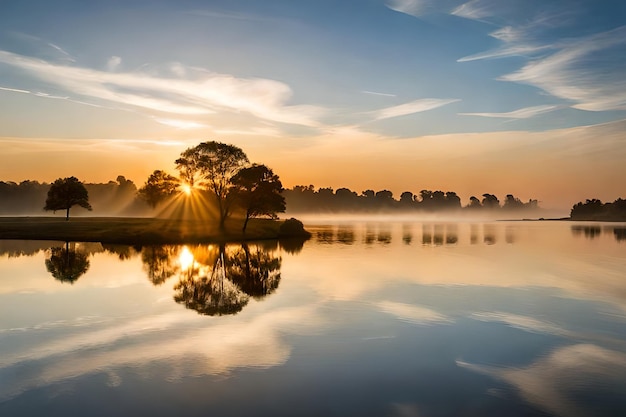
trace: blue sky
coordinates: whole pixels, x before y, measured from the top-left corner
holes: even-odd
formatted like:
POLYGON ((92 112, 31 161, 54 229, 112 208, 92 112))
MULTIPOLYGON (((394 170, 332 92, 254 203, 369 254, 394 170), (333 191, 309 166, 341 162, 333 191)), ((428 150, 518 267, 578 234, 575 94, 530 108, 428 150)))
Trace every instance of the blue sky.
MULTIPOLYGON (((169 155, 201 140, 214 139, 233 142, 264 156, 263 147, 276 146, 293 150, 319 149, 320 141, 342 141, 346 131, 355 142, 361 133, 363 146, 370 146, 369 137, 379 141, 413 141, 425 136, 509 132, 538 133, 618 122, 626 118, 626 2, 609 0, 427 0, 103 1, 53 1, 3 0, 0 4, 0 138, 26 161, 24 143, 42 151, 56 141, 76 147, 123 140, 174 146, 169 155)), ((610 146, 624 147, 621 137, 610 146)), ((384 158, 394 158, 389 149, 384 158)))

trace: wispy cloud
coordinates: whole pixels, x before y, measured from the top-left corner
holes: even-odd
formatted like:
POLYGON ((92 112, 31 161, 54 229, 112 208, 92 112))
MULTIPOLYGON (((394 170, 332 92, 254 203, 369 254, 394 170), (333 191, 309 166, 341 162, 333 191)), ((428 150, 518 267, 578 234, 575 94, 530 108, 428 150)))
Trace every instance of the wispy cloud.
POLYGON ((555 49, 555 45, 517 45, 513 46, 509 46, 498 48, 464 57, 458 59, 457 62, 467 62, 479 60, 509 57, 514 56, 528 56, 536 53, 555 49))
POLYGON ((60 65, 0 50, 0 62, 22 69, 34 77, 61 88, 73 94, 113 102, 122 107, 131 106, 164 113, 187 115, 206 115, 219 111, 244 112, 263 120, 314 127, 319 125, 318 119, 326 112, 322 107, 307 105, 287 105, 293 94, 289 86, 278 81, 258 78, 237 78, 227 74, 203 73, 196 72, 186 79, 174 79, 139 72, 113 73, 75 66, 60 65))
POLYGON ((192 129, 196 129, 208 127, 208 125, 189 120, 171 119, 154 117, 153 119, 157 122, 161 124, 181 129, 187 130, 192 129))
POLYGON ((491 5, 483 0, 472 0, 468 2, 463 4, 452 10, 451 14, 456 16, 474 20, 481 20, 491 16, 492 14, 492 9, 491 5))
POLYGON ((447 13, 457 7, 462 0, 390 0, 385 4, 388 8, 397 12, 417 17, 433 13, 447 13))
MULTIPOLYGON (((551 4, 540 12, 523 1, 502 2, 491 0, 472 0, 456 8, 451 14, 474 20, 484 20, 501 27, 489 34, 501 42, 501 47, 460 58, 457 62, 463 62, 517 56, 526 57, 529 61, 518 70, 498 78, 500 80, 527 84, 541 89, 551 95, 572 102, 572 107, 591 111, 626 110, 626 82, 622 57, 626 54, 626 25, 580 38, 566 38, 562 34, 565 28, 574 29, 583 23, 584 14, 579 4, 564 11, 559 2, 551 4)), ((513 113, 506 114, 471 114, 489 117, 525 118, 525 112, 513 113)), ((579 33, 573 30, 568 33, 579 33)))
POLYGON ((387 93, 377 92, 366 90, 362 90, 361 93, 366 94, 380 96, 391 97, 395 97, 398 95, 387 93))
POLYGON ((47 43, 47 45, 54 49, 63 55, 66 60, 71 62, 75 62, 75 60, 69 53, 59 46, 53 43, 47 43))
POLYGON ((4 87, 0 87, 0 90, 12 92, 22 93, 26 94, 30 94, 31 92, 27 90, 12 88, 4 87))
POLYGON ((425 2, 422 0, 391 0, 386 3, 386 6, 390 9, 402 13, 414 16, 419 16, 424 10, 425 2))
POLYGON ((584 110, 594 111, 611 110, 626 110, 626 81, 624 77, 623 61, 614 57, 623 57, 626 52, 626 25, 616 29, 579 40, 549 56, 532 61, 517 71, 501 77, 500 80, 529 84, 540 88, 554 96, 569 100, 575 103, 573 107, 584 110))
POLYGON ((459 115, 468 116, 475 116, 495 118, 523 119, 531 118, 537 115, 552 111, 558 108, 558 106, 552 105, 541 105, 539 106, 535 106, 523 108, 514 111, 498 113, 458 113, 459 115))
POLYGON ((427 99, 421 99, 396 106, 384 108, 370 113, 376 120, 380 120, 412 114, 431 110, 456 102, 460 101, 460 99, 437 99, 429 98, 427 99))

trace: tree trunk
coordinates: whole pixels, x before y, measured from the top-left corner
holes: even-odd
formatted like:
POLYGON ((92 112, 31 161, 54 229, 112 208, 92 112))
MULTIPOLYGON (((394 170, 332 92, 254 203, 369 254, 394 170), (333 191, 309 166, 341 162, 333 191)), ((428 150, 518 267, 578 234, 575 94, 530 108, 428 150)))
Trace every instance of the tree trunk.
POLYGON ((219 220, 219 227, 220 231, 224 231, 225 229, 226 211, 224 210, 223 201, 216 195, 217 202, 220 219, 219 220))
POLYGON ((246 231, 247 226, 249 219, 249 214, 247 211, 246 216, 243 226, 243 229, 242 230, 244 234, 246 231))
POLYGON ((69 206, 66 210, 66 221, 69 221, 70 208, 69 206))

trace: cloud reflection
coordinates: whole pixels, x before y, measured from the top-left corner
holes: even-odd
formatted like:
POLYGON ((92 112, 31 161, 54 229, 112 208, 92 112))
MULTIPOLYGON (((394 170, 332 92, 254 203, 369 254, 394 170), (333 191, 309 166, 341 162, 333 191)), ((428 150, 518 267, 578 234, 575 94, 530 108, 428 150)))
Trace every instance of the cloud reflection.
POLYGON ((383 301, 376 304, 377 307, 383 312, 397 317, 399 320, 419 325, 428 325, 448 323, 452 323, 453 320, 431 309, 415 305, 389 301, 383 301))
POLYGON ((120 325, 112 325, 96 331, 87 330, 73 336, 60 335, 55 341, 44 340, 26 352, 3 356, 0 360, 0 375, 11 375, 11 384, 0 385, 0 400, 7 400, 27 390, 90 374, 103 372, 115 375, 116 383, 121 383, 121 378, 114 370, 125 366, 134 369, 144 369, 151 364, 156 364, 168 374, 170 382, 184 376, 202 376, 228 373, 237 368, 267 368, 285 363, 290 355, 291 347, 283 341, 282 334, 286 331, 298 333, 307 333, 319 327, 321 323, 314 306, 279 309, 259 315, 248 321, 208 321, 206 326, 190 329, 183 324, 189 324, 189 315, 179 312, 145 317, 120 325))
POLYGON ((524 368, 504 368, 476 365, 458 361, 458 366, 500 379, 514 386, 525 399, 546 411, 559 416, 579 416, 604 415, 623 399, 623 393, 617 392, 626 378, 626 353, 603 348, 593 344, 577 344, 556 349, 549 354, 524 368), (584 392, 584 398, 597 398, 602 400, 595 402, 581 399, 580 394, 584 392))

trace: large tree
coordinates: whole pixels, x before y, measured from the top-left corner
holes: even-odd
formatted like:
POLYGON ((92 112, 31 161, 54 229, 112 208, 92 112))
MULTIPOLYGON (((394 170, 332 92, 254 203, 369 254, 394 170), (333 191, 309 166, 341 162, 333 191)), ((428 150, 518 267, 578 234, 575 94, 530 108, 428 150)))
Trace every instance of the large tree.
POLYGON ((215 197, 219 214, 219 226, 223 230, 226 218, 230 215, 230 203, 229 194, 232 177, 243 167, 248 163, 248 158, 241 148, 232 145, 211 141, 201 143, 182 152, 180 158, 176 160, 176 165, 182 178, 188 185, 205 188, 211 192, 215 197))
POLYGON ((51 211, 66 210, 66 220, 69 220, 70 208, 75 205, 77 205, 91 211, 92 207, 89 203, 88 192, 82 183, 77 178, 73 177, 60 178, 52 183, 47 194, 44 210, 51 211))
POLYGON ((271 169, 264 165, 253 164, 252 166, 240 169, 231 179, 232 186, 231 192, 238 205, 245 211, 245 220, 243 226, 244 234, 250 217, 267 216, 273 219, 278 219, 277 213, 285 211, 286 207, 285 199, 281 194, 283 189, 282 184, 278 176, 271 169))
POLYGON ((153 208, 155 208, 160 203, 177 193, 180 185, 179 179, 161 170, 155 170, 148 178, 145 184, 138 191, 139 196, 153 208))

